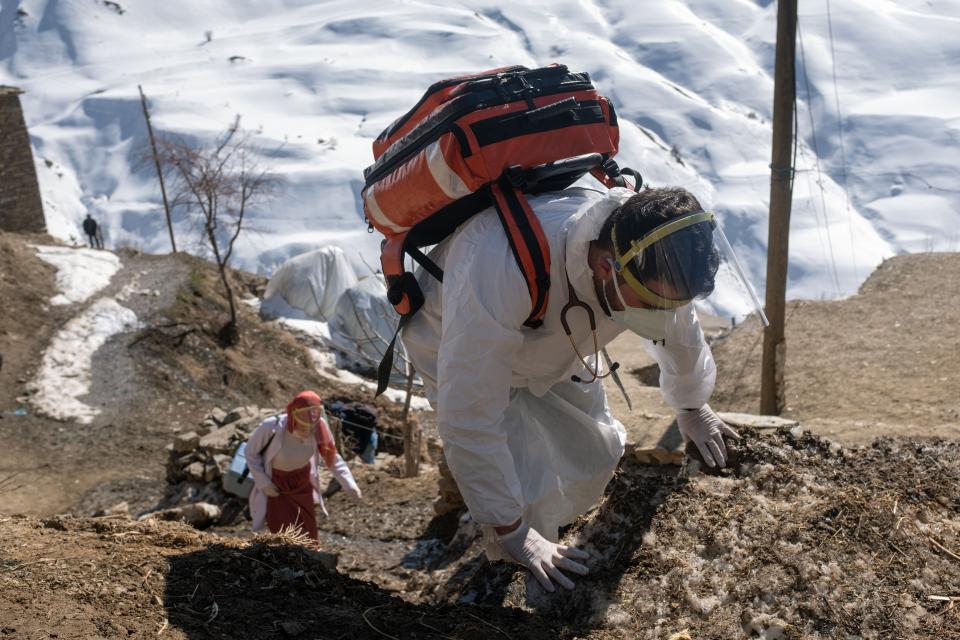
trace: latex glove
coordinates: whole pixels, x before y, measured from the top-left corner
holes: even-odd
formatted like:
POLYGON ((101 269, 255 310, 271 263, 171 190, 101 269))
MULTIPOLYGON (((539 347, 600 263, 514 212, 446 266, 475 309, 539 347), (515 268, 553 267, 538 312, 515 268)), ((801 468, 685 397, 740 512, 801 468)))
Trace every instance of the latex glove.
POLYGON ((678 411, 677 420, 678 427, 685 440, 694 442, 705 462, 712 467, 718 466, 725 467, 727 460, 727 450, 723 439, 723 435, 740 439, 739 434, 732 428, 724 423, 707 404, 696 410, 678 411))
POLYGON ((362 498, 362 493, 359 487, 355 486, 346 486, 344 489, 345 493, 354 501, 360 501, 362 498))
POLYGON ((279 488, 275 484, 271 483, 262 489, 262 493, 269 497, 276 497, 280 495, 279 488))
POLYGON ((585 560, 590 555, 578 548, 552 543, 524 522, 516 530, 498 537, 500 544, 515 561, 527 567, 544 588, 551 593, 555 591, 551 578, 570 591, 575 584, 559 570, 561 569, 583 576, 588 573, 587 567, 572 559, 585 560))

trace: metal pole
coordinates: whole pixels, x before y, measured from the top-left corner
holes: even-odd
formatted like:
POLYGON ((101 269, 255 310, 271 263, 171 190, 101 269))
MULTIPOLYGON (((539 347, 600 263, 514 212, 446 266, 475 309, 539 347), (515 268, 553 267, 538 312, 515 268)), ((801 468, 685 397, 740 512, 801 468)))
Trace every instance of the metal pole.
POLYGON ((137 85, 140 93, 142 107, 146 122, 155 165, 159 180, 165 211, 167 224, 173 253, 177 252, 171 218, 171 214, 165 187, 163 175, 160 164, 154 135, 147 105, 145 96, 141 86, 137 85))
POLYGON ((765 309, 770 325, 765 328, 762 362, 760 413, 766 415, 779 415, 785 404, 784 376, 785 354, 785 298, 788 264, 788 250, 793 180, 792 152, 793 144, 793 121, 795 98, 795 51, 797 20, 797 0, 778 0, 775 72, 768 250, 765 309))

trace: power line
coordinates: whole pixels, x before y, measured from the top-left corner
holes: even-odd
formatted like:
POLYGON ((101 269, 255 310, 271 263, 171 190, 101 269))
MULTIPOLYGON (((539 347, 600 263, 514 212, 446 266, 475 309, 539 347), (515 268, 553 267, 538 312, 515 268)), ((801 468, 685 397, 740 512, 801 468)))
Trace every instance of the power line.
MULTIPOLYGON (((827 258, 830 254, 829 250, 825 241, 825 237, 824 230, 827 225, 821 221, 819 211, 814 202, 812 195, 806 198, 806 206, 812 215, 816 223, 820 247, 824 257, 827 258)), ((811 181, 811 175, 812 170, 808 169, 800 170, 805 175, 808 191, 811 195, 815 190, 811 181)), ((805 152, 801 146, 800 151, 800 155, 805 164, 811 164, 808 160, 805 152)))
POLYGON ((834 41, 830 0, 826 0, 826 11, 831 52, 832 77, 833 81, 836 113, 841 156, 842 183, 845 196, 845 202, 850 240, 853 272, 855 280, 859 280, 857 269, 855 244, 854 240, 852 216, 847 180, 847 167, 842 117, 841 113, 836 68, 836 55, 834 41))
POLYGON ((817 182, 819 186, 824 217, 824 222, 829 248, 829 257, 837 295, 841 293, 838 274, 834 254, 825 198, 825 192, 820 164, 818 147, 815 128, 815 124, 812 109, 812 98, 809 83, 801 28, 798 23, 797 29, 798 40, 800 47, 804 83, 807 94, 807 107, 811 128, 811 137, 816 168, 818 178, 817 182))

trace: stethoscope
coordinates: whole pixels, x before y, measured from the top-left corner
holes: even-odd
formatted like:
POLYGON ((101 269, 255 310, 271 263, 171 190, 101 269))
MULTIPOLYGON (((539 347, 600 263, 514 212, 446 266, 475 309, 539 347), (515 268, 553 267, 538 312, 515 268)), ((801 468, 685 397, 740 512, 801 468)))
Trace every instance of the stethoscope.
POLYGON ((619 362, 611 362, 607 373, 600 374, 600 350, 598 343, 596 321, 594 312, 590 306, 579 299, 568 277, 567 276, 568 296, 568 303, 560 310, 560 321, 563 329, 569 340, 574 351, 587 371, 592 377, 586 380, 576 375, 571 376, 571 380, 578 383, 589 384, 614 374, 620 366, 619 362), (581 353, 572 336, 572 332, 567 317, 568 312, 574 308, 582 308, 587 314, 592 336, 594 349, 594 358, 592 367, 581 353))

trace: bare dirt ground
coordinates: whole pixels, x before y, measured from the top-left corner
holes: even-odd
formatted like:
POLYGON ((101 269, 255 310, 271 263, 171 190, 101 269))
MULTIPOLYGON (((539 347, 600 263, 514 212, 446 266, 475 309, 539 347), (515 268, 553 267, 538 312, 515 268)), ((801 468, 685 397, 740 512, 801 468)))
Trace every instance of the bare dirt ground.
MULTIPOLYGON (((930 253, 899 256, 884 262, 862 285, 857 295, 838 301, 790 301, 787 306, 786 339, 786 407, 782 417, 796 420, 813 432, 850 445, 868 444, 878 437, 890 435, 960 438, 960 277, 960 253, 930 253)), ((763 332, 757 321, 748 321, 731 331, 723 319, 706 317, 702 322, 708 334, 715 336, 712 348, 718 368, 717 385, 710 405, 716 410, 758 414, 763 332)), ((612 357, 621 362, 624 381, 635 407, 632 413, 615 387, 609 383, 606 390, 615 414, 623 421, 633 441, 649 447, 660 441, 675 442, 677 437, 664 436, 673 421, 673 412, 662 400, 655 385, 658 371, 637 337, 626 333, 609 346, 612 357)))
POLYGON ((546 594, 512 564, 484 562, 473 547, 459 550, 436 541, 438 564, 416 562, 412 536, 430 531, 422 505, 427 491, 422 482, 361 479, 368 499, 352 508, 334 498, 324 540, 339 536, 358 545, 337 572, 329 572, 305 550, 272 537, 254 539, 197 532, 183 524, 113 518, 0 517, 0 632, 8 637, 333 638, 740 638, 960 638, 960 570, 960 442, 883 440, 868 449, 848 450, 800 431, 769 434, 744 431, 744 442, 734 449, 731 468, 718 477, 704 476, 691 467, 649 467, 624 461, 599 508, 566 531, 566 540, 590 552, 590 572, 572 593, 546 594), (406 583, 393 565, 369 583, 353 577, 396 557, 389 544, 407 541, 406 583))
MULTIPOLYGON (((338 493, 327 502, 331 515, 320 523, 322 548, 341 554, 335 574, 290 541, 250 537, 248 521, 198 532, 182 524, 89 517, 93 512, 127 500, 133 516, 158 504, 166 490, 164 448, 178 432, 193 428, 216 406, 282 407, 295 390, 314 387, 325 397, 349 398, 378 405, 387 432, 398 435, 400 406, 318 376, 301 344, 243 307, 244 342, 225 350, 215 340, 225 309, 211 266, 193 258, 121 254, 125 266, 102 296, 130 287, 158 293, 128 298, 147 329, 116 336, 97 353, 90 402, 104 411, 90 426, 12 414, 19 402, 50 338, 79 309, 45 304, 54 293, 53 268, 38 260, 24 242, 49 243, 49 238, 0 235, 0 330, 0 411, 0 638, 170 637, 175 638, 664 638, 960 638, 960 450, 958 444, 957 332, 960 255, 903 256, 885 263, 853 298, 844 301, 792 303, 787 332, 788 415, 844 444, 844 448, 802 432, 746 432, 731 469, 715 479, 688 467, 642 465, 626 457, 599 507, 566 530, 566 539, 591 552, 591 572, 573 594, 545 595, 512 565, 485 562, 474 527, 432 512, 438 472, 430 463, 416 479, 399 478, 400 460, 383 455, 375 467, 352 465, 365 497, 357 504, 338 493), (928 291, 946 292, 930 305, 928 291)), ((637 342, 623 339, 611 346, 635 406, 629 414, 611 384, 607 393, 635 443, 666 438, 673 414, 660 400, 650 363, 637 342)), ((715 405, 719 410, 754 411, 758 330, 747 324, 727 333, 718 320, 714 350, 720 369, 715 405)), ((237 272, 235 286, 246 295, 262 291, 263 279, 237 272)))
MULTIPOLYGON (((786 329, 786 406, 782 416, 799 420, 805 427, 843 443, 863 444, 883 435, 960 438, 960 275, 960 253, 931 253, 899 256, 886 261, 873 272, 854 297, 836 301, 795 301, 788 303, 786 329)), ((713 348, 718 365, 718 383, 712 403, 719 410, 757 412, 762 333, 755 324, 745 324, 717 342, 713 348)))

